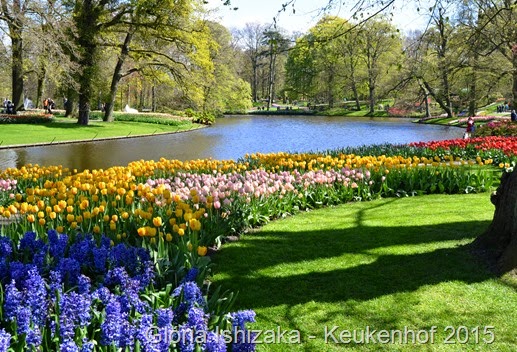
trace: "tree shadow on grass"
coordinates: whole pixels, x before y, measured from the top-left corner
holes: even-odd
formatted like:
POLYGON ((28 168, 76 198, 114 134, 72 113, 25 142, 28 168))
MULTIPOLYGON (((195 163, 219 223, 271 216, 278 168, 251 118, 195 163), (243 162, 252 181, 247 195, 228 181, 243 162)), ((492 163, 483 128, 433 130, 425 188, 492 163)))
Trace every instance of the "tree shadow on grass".
POLYGON ((494 276, 476 262, 466 246, 458 246, 445 241, 458 241, 469 243, 489 225, 489 221, 476 221, 436 224, 428 226, 406 226, 402 223, 396 227, 363 226, 363 212, 356 214, 356 226, 312 231, 295 230, 278 232, 268 231, 267 227, 258 233, 243 238, 241 243, 223 247, 215 257, 216 266, 215 271, 223 278, 217 280, 216 285, 231 290, 243 292, 238 299, 240 306, 259 308, 285 304, 290 306, 310 302, 335 302, 349 300, 364 301, 390 294, 414 291, 423 286, 452 281, 471 283, 484 281, 494 276), (320 262, 339 261, 338 265, 332 264, 326 269, 320 262))

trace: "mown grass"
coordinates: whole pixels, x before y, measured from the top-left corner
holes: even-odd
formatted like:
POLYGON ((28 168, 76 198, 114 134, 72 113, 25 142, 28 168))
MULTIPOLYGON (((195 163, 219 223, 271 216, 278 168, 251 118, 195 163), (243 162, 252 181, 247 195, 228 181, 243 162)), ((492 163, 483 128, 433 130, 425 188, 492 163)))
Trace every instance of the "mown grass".
POLYGON ((390 199, 350 204, 308 212, 268 224, 258 231, 244 236, 239 241, 224 245, 214 258, 216 265, 213 279, 217 287, 238 291, 237 309, 255 309, 258 321, 251 328, 260 330, 279 329, 289 332, 280 343, 260 344, 257 351, 341 351, 347 348, 360 351, 415 351, 512 351, 517 341, 517 286, 512 279, 503 280, 490 273, 468 250, 468 245, 489 226, 494 210, 487 193, 463 195, 436 195, 420 197, 390 199), (330 336, 325 342, 325 328, 338 327, 336 335, 342 330, 363 331, 367 329, 388 330, 430 331, 436 325, 434 343, 412 343, 410 334, 408 343, 382 344, 378 342, 338 344, 330 336), (288 344, 289 338, 294 336, 292 330, 300 331, 301 344, 288 344), (455 336, 449 340, 452 344, 443 343, 452 330, 460 330, 459 339, 455 336), (490 332, 494 332, 495 342, 488 344, 483 341, 491 339, 490 332))
POLYGON ((49 143, 66 141, 91 140, 106 138, 122 137, 163 133, 170 133, 193 129, 202 126, 186 121, 176 126, 170 125, 153 123, 137 122, 116 121, 109 123, 96 120, 91 120, 88 126, 79 126, 76 119, 62 118, 57 117, 53 122, 42 124, 2 124, 0 131, 0 146, 13 145, 43 143, 49 143))

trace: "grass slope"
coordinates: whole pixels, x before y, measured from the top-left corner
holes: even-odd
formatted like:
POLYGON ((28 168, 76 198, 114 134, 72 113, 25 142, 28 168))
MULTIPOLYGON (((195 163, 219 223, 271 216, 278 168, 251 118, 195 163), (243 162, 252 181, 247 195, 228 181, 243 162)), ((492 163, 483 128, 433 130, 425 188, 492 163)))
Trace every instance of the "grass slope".
POLYGON ((506 282, 492 275, 470 255, 466 246, 490 224, 494 210, 489 200, 489 194, 443 195, 383 200, 349 204, 305 213, 271 223, 254 233, 244 236, 240 241, 223 246, 214 259, 216 263, 214 280, 217 287, 239 291, 237 309, 255 309, 258 322, 252 325, 252 329, 277 331, 278 327, 288 333, 273 343, 259 345, 257 351, 341 351, 347 348, 360 351, 410 351, 414 350, 437 351, 510 351, 515 347, 517 326, 517 298, 515 282, 506 282), (357 342, 366 329, 387 330, 395 336, 387 339, 396 343, 380 343, 377 335, 368 343, 337 343, 328 333, 334 326, 338 327, 332 335, 340 342, 339 333, 344 330, 357 330, 357 342), (410 332, 405 333, 407 344, 393 331, 405 329, 423 334, 413 344, 410 332), (291 330, 300 331, 301 344, 288 344, 289 339, 296 340, 297 333, 291 330), (437 326, 433 344, 430 340, 432 326, 437 326), (459 336, 455 335, 445 343, 447 336, 459 330, 459 336), (490 341, 492 331, 496 340, 489 345, 483 341, 490 341), (425 340, 425 330, 428 335, 428 343, 417 343, 425 340), (327 338, 325 342, 325 326, 327 326, 327 338))
POLYGON ((64 141, 91 140, 107 138, 133 136, 163 133, 169 133, 196 128, 202 125, 193 124, 189 122, 176 126, 160 124, 155 124, 139 122, 131 122, 117 121, 109 123, 98 121, 90 121, 88 126, 79 126, 76 119, 68 119, 58 118, 51 123, 41 124, 2 124, 0 130, 0 146, 41 143, 48 143, 64 141))

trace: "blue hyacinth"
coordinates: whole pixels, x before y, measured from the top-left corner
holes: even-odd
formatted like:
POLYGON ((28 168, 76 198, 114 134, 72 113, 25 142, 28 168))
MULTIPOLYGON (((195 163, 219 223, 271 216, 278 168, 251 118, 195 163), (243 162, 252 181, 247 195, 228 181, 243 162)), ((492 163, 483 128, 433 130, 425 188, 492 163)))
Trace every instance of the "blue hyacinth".
POLYGON ((186 282, 175 288, 172 294, 174 297, 178 297, 182 295, 182 303, 185 303, 187 305, 187 309, 193 306, 205 306, 205 301, 202 294, 200 289, 195 282, 186 282))
POLYGON ((69 249, 69 253, 68 257, 74 259, 81 264, 86 267, 92 267, 94 258, 93 257, 93 252, 96 247, 95 241, 91 235, 78 236, 75 242, 71 245, 69 249))
POLYGON ((23 285, 25 294, 25 299, 26 303, 30 308, 33 322, 37 325, 40 326, 44 325, 48 314, 47 292, 46 285, 43 279, 40 275, 35 267, 30 267, 27 273, 27 277, 23 285))
POLYGON ((195 267, 194 267, 190 269, 189 270, 183 279, 182 283, 183 282, 188 282, 192 281, 195 282, 199 273, 199 269, 195 267))
POLYGON ((116 300, 111 300, 107 305, 105 311, 106 311, 106 315, 105 319, 101 325, 101 345, 110 345, 114 344, 115 346, 119 347, 120 343, 122 322, 126 318, 121 311, 120 303, 116 300))
POLYGON ((17 289, 16 284, 13 279, 10 284, 7 285, 4 291, 4 309, 3 313, 5 320, 12 321, 16 318, 17 312, 20 307, 22 303, 22 293, 17 289))
POLYGON ((11 336, 11 334, 10 334, 3 329, 0 329, 0 352, 7 352, 10 346, 11 336))
POLYGON ((230 315, 233 327, 237 327, 241 329, 246 329, 246 323, 250 323, 255 322, 255 318, 256 314, 253 310, 242 310, 244 311, 240 311, 232 313, 230 315))
POLYGON ((157 326, 160 328, 168 327, 171 326, 173 319, 174 315, 172 309, 168 308, 160 308, 156 311, 157 319, 157 326))
POLYGON ((59 262, 57 268, 61 275, 62 280, 64 284, 69 286, 69 287, 77 285, 78 278, 81 273, 81 267, 80 263, 76 260, 72 258, 62 258, 59 262))
POLYGON ((68 247, 68 235, 64 234, 59 234, 54 230, 50 230, 47 232, 49 243, 49 254, 57 261, 58 261, 65 256, 66 251, 68 247))
POLYGON ((203 332, 208 329, 207 326, 207 316, 204 311, 203 309, 195 307, 191 307, 188 312, 188 317, 187 321, 188 325, 192 328, 197 332, 203 332))
POLYGON ((60 350, 60 352, 79 352, 79 349, 76 343, 72 340, 66 340, 65 342, 61 343, 60 350))
POLYGON ((9 237, 1 236, 0 237, 0 259, 10 259, 12 252, 13 252, 12 241, 9 237))
POLYGON ((140 343, 142 351, 147 352, 160 352, 160 348, 159 346, 162 341, 163 337, 160 333, 160 330, 156 328, 153 324, 153 318, 152 314, 143 314, 140 320, 139 328, 137 334, 137 338, 140 343))
POLYGON ((213 332, 209 331, 206 336, 206 340, 205 349, 206 352, 226 352, 227 348, 225 342, 224 337, 220 335, 213 332))
POLYGON ((27 345, 30 346, 34 347, 36 349, 40 346, 42 342, 42 338, 40 329, 38 327, 34 327, 36 328, 31 329, 27 332, 26 341, 27 345))
POLYGON ((255 322, 255 318, 256 314, 253 310, 244 310, 230 314, 233 330, 234 340, 232 343, 232 351, 237 352, 250 352, 255 351, 256 346, 253 342, 254 338, 254 334, 248 331, 246 327, 246 323, 250 323, 255 322))
POLYGON ((31 313, 29 308, 27 307, 22 306, 17 310, 16 315, 17 330, 17 334, 25 334, 29 332, 31 320, 31 313))

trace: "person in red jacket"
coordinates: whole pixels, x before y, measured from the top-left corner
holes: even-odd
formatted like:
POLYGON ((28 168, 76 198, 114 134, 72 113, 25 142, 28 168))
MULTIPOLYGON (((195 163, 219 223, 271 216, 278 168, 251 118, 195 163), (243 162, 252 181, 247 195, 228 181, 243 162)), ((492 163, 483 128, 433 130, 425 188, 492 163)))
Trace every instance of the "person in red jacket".
POLYGON ((465 139, 470 138, 472 137, 475 130, 475 125, 474 120, 472 116, 470 116, 467 121, 467 125, 466 130, 464 137, 465 139))

